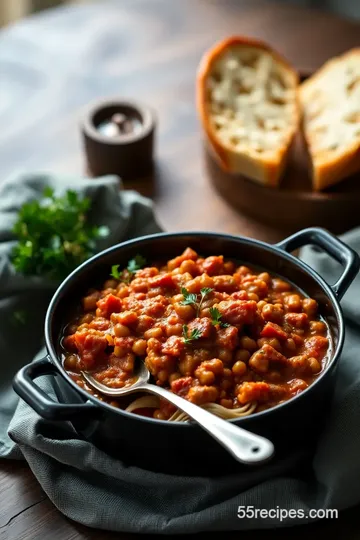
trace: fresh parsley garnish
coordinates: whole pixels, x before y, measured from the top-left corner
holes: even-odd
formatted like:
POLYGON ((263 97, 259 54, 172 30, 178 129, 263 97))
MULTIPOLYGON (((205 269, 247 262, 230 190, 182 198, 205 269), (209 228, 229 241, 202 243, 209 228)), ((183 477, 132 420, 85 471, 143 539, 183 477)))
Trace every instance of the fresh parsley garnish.
POLYGON ((199 315, 203 302, 207 295, 208 295, 214 290, 211 288, 205 287, 200 290, 200 294, 201 296, 197 311, 197 316, 199 315))
POLYGON ((110 276, 117 280, 120 280, 121 278, 121 272, 119 272, 119 266, 121 265, 114 265, 111 267, 111 271, 110 276))
POLYGON ((183 335, 185 344, 190 344, 191 342, 200 338, 202 334, 200 330, 196 328, 191 331, 190 336, 189 333, 188 327, 187 325, 183 325, 183 335))
POLYGON ((96 240, 109 234, 109 229, 105 227, 97 227, 90 225, 87 221, 87 216, 91 203, 90 199, 80 197, 75 191, 69 190, 62 196, 56 196, 53 190, 49 187, 44 190, 42 199, 25 203, 20 209, 13 231, 18 240, 12 252, 12 262, 17 271, 26 275, 38 275, 54 279, 63 279, 72 271, 94 254, 96 246, 96 240))
POLYGON ((189 293, 185 287, 182 287, 181 290, 182 295, 183 293, 184 299, 181 303, 183 305, 192 305, 195 307, 197 303, 197 295, 193 293, 189 293))
POLYGON ((202 299, 204 298, 214 290, 213 288, 205 287, 200 290, 201 297, 202 299))
POLYGON ((218 325, 221 327, 225 328, 230 326, 230 324, 225 322, 222 322, 221 319, 222 316, 219 310, 215 307, 211 307, 209 311, 210 311, 211 321, 214 326, 218 325))
POLYGON ((127 266, 126 271, 119 272, 120 265, 113 265, 111 268, 111 272, 110 274, 114 279, 123 281, 129 283, 136 271, 142 268, 146 263, 146 259, 140 255, 136 255, 134 258, 129 261, 127 266))
POLYGON ((127 267, 128 272, 132 273, 132 274, 143 267, 146 263, 146 259, 140 255, 136 255, 135 258, 130 260, 127 267))
POLYGON ((181 292, 184 296, 184 300, 180 303, 183 305, 192 305, 196 310, 196 316, 198 317, 204 300, 209 293, 214 292, 212 288, 205 287, 200 290, 200 299, 198 302, 198 295, 194 293, 189 293, 185 287, 181 287, 181 292))

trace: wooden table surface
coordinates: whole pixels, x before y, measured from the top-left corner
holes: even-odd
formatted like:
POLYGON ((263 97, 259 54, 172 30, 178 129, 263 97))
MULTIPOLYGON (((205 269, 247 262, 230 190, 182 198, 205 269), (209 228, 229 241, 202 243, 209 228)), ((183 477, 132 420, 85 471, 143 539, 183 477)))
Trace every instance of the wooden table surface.
MULTIPOLYGON (((333 15, 269 2, 233 0, 122 0, 57 9, 28 19, 0 33, 0 117, 2 128, 0 132, 0 179, 18 169, 39 170, 78 174, 85 170, 78 127, 78 118, 82 107, 95 98, 117 95, 141 100, 154 107, 158 113, 157 170, 147 189, 152 192, 159 220, 165 230, 200 229, 236 233, 272 242, 281 238, 282 232, 258 224, 237 213, 217 194, 206 176, 202 152, 201 138, 194 106, 194 80, 196 68, 203 51, 217 40, 229 34, 240 33, 252 35, 267 40, 300 69, 315 69, 330 56, 360 44, 360 28, 357 24, 342 20, 333 15)), ((65 519, 47 498, 25 463, 1 461, 0 466, 0 540, 126 539, 132 535, 106 533, 89 529, 65 519)), ((332 531, 335 536, 350 540, 359 537, 359 508, 343 512, 337 521, 322 522, 292 530, 291 535, 294 540, 303 538, 304 532, 310 538, 332 531)), ((285 530, 272 532, 266 537, 270 540, 288 538, 290 533, 285 530)), ((253 539, 254 534, 242 533, 242 540, 253 539)), ((255 535, 262 539, 264 533, 255 535)))

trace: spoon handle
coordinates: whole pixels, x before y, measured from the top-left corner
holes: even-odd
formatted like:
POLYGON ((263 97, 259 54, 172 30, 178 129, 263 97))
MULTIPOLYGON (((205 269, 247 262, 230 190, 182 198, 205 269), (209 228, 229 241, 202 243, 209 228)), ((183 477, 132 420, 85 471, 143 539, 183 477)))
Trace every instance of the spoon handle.
POLYGON ((202 427, 238 461, 243 463, 252 464, 259 463, 267 460, 274 454, 274 446, 268 439, 252 433, 244 429, 218 417, 202 408, 167 390, 161 387, 150 384, 144 384, 136 390, 142 390, 162 397, 184 412, 202 427))

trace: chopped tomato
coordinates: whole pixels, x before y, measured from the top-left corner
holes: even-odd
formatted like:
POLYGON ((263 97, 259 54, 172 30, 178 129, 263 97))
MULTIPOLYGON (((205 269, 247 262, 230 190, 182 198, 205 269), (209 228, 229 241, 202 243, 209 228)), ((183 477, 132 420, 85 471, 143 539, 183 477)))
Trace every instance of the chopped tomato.
POLYGON ((220 347, 232 350, 235 349, 238 344, 238 328, 234 327, 235 326, 231 326, 227 328, 217 328, 216 343, 220 347))
POLYGON ((281 340, 285 340, 289 337, 287 333, 277 324, 272 322, 267 322, 260 334, 263 337, 276 338, 281 340))
POLYGON ((287 313, 285 316, 285 322, 289 324, 295 328, 303 328, 307 326, 309 321, 308 315, 305 313, 287 313))
POLYGON ((163 314, 168 303, 166 298, 162 295, 158 295, 153 298, 147 299, 143 304, 142 313, 149 316, 154 317, 161 317, 163 314))
POLYGON ((91 369, 98 360, 104 360, 104 353, 108 343, 107 339, 104 336, 96 334, 91 334, 84 332, 76 332, 74 338, 75 336, 75 342, 80 358, 83 369, 91 369))
POLYGON ((174 288, 175 284, 171 273, 164 273, 166 274, 161 274, 154 277, 149 280, 150 284, 150 287, 174 288))
POLYGON ((112 294, 108 294, 108 295, 98 301, 96 305, 100 309, 101 313, 100 316, 105 318, 109 318, 112 313, 117 313, 121 311, 122 305, 121 299, 116 296, 112 294))
POLYGON ((255 401, 263 402, 268 400, 270 396, 270 385, 265 382, 243 382, 239 390, 238 396, 238 400, 241 404, 245 404, 250 402, 255 401))
POLYGON ((204 272, 206 273, 210 276, 216 275, 222 272, 223 266, 224 261, 223 256, 211 256, 206 258, 202 264, 203 273, 204 272))
POLYGON ((198 339, 201 338, 207 338, 211 335, 213 328, 210 318, 206 317, 201 317, 203 318, 196 318, 191 321, 188 326, 188 337, 190 337, 192 332, 195 331, 199 332, 199 336, 198 339))
POLYGON ((260 351, 271 361, 276 362, 283 364, 287 364, 288 362, 287 358, 275 349, 275 348, 268 344, 266 344, 261 347, 260 351))
POLYGON ((329 342, 328 338, 321 336, 314 336, 306 339, 305 344, 306 353, 310 356, 320 359, 323 357, 329 346, 329 342))
POLYGON ((162 348, 162 352, 165 354, 172 356, 180 356, 181 352, 185 349, 184 339, 180 337, 176 336, 172 336, 167 339, 167 341, 163 344, 162 348))
POLYGON ((222 320, 234 326, 241 326, 245 324, 252 324, 254 321, 257 308, 257 303, 254 301, 242 300, 230 300, 228 301, 223 301, 218 304, 218 308, 222 316, 222 320))
POLYGON ((193 381, 192 377, 188 376, 189 377, 184 377, 176 379, 176 380, 171 383, 171 389, 174 393, 179 395, 181 396, 185 396, 188 392, 192 385, 192 381, 193 381))
POLYGON ((276 362, 284 365, 288 364, 288 359, 269 344, 265 344, 257 351, 250 357, 249 364, 253 370, 259 373, 265 373, 268 371, 270 362, 276 362))

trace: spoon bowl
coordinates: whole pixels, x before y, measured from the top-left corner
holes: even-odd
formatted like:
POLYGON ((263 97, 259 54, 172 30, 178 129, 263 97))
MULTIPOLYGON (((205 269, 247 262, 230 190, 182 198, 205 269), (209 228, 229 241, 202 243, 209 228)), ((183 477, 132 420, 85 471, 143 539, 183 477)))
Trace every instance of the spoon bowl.
POLYGON ((270 459, 274 453, 274 446, 269 440, 246 430, 216 416, 200 407, 162 387, 149 383, 150 373, 146 366, 143 362, 138 362, 135 382, 121 388, 111 388, 97 381, 89 372, 83 371, 82 374, 84 378, 91 387, 102 394, 111 397, 120 397, 137 392, 146 392, 154 394, 165 399, 187 414, 191 418, 230 453, 237 461, 247 464, 255 464, 262 463, 270 459))
MULTIPOLYGON (((98 391, 102 394, 111 397, 121 397, 139 391, 139 386, 143 392, 143 385, 147 385, 147 384, 150 379, 150 373, 148 369, 144 363, 140 361, 136 361, 136 372, 134 376, 135 381, 131 384, 128 384, 123 387, 119 388, 112 388, 105 385, 97 381, 89 372, 85 371, 80 372, 89 385, 98 391)), ((148 386, 156 386, 149 383, 148 386)))

